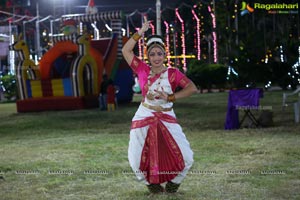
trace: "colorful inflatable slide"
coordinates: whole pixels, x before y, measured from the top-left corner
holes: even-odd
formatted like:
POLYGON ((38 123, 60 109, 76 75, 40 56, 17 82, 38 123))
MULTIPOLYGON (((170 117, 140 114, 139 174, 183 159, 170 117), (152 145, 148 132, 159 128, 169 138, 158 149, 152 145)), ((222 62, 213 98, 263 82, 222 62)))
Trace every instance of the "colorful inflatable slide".
POLYGON ((88 108, 98 106, 98 96, 103 74, 107 74, 118 85, 120 89, 117 95, 118 101, 123 102, 128 102, 132 100, 133 92, 132 90, 133 78, 132 72, 127 64, 124 64, 121 53, 122 44, 121 29, 121 12, 110 12, 106 13, 99 13, 91 15, 76 15, 73 20, 86 22, 90 20, 93 21, 110 18, 114 20, 112 26, 114 30, 111 38, 104 38, 97 40, 92 40, 88 34, 79 35, 75 34, 62 36, 54 38, 54 46, 42 56, 38 67, 29 57, 29 52, 26 43, 20 38, 10 47, 17 52, 20 60, 16 70, 19 99, 17 102, 17 112, 24 112, 54 110, 68 110, 88 108))

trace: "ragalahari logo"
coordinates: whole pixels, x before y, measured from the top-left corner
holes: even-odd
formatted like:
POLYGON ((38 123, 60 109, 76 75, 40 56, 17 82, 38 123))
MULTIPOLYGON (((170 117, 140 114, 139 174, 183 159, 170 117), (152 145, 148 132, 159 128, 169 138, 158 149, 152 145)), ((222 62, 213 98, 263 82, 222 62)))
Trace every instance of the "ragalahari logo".
POLYGON ((243 1, 242 4, 242 6, 240 10, 242 11, 240 13, 242 17, 244 15, 247 14, 254 12, 254 8, 250 7, 250 5, 243 1))
POLYGON ((241 16, 251 13, 258 10, 264 11, 268 13, 269 14, 298 14, 298 3, 259 3, 255 2, 252 7, 247 3, 244 1, 242 2, 241 13, 240 11, 241 16))

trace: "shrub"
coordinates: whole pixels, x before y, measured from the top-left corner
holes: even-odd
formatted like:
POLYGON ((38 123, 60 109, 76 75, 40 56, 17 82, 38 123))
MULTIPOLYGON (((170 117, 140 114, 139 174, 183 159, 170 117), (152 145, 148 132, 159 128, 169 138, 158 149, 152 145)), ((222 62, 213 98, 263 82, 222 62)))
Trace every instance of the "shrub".
POLYGON ((218 88, 224 88, 226 83, 227 68, 224 65, 220 64, 211 64, 203 63, 202 61, 194 60, 192 61, 191 61, 189 66, 188 68, 187 75, 196 85, 202 89, 206 88, 210 90, 214 85, 218 88))
POLYGON ((16 79, 15 75, 9 74, 5 75, 0 77, 0 86, 3 88, 4 92, 4 97, 8 100, 13 100, 13 98, 15 98, 17 94, 17 90, 16 79))

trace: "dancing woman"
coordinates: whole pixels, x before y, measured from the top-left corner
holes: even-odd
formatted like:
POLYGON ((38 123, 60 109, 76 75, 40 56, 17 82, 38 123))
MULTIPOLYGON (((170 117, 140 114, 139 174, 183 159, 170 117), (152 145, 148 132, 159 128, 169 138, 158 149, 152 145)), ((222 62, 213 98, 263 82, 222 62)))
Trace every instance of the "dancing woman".
POLYGON ((132 120, 128 153, 128 157, 130 165, 139 180, 145 183, 151 193, 157 193, 164 192, 173 193, 177 192, 180 184, 193 164, 193 153, 180 125, 178 123, 172 107, 175 100, 187 97, 198 91, 193 82, 176 68, 167 68, 164 64, 166 56, 165 46, 162 38, 157 35, 150 36, 147 41, 147 55, 150 65, 147 64, 139 59, 134 55, 133 50, 137 42, 141 37, 149 28, 149 21, 146 20, 141 29, 132 36, 123 47, 122 52, 125 59, 132 69, 138 76, 143 98, 139 107, 132 120), (176 87, 181 87, 182 89, 175 92, 176 87), (161 184, 166 182, 165 189, 161 184))

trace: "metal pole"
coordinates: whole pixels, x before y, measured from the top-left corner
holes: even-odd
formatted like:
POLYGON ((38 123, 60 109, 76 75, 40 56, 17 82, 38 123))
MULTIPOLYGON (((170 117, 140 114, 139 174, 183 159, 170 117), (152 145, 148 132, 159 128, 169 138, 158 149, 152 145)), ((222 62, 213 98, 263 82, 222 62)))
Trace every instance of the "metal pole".
POLYGON ((66 4, 65 0, 63 0, 63 12, 65 16, 66 14, 66 4))
POLYGON ((26 41, 26 34, 25 27, 26 21, 23 21, 23 36, 25 43, 26 41))
MULTIPOLYGON (((10 52, 8 57, 10 69, 8 70, 13 74, 15 74, 15 61, 14 63, 15 57, 15 51, 11 50, 8 52, 10 52)), ((15 38, 13 38, 14 36, 12 35, 13 33, 11 22, 9 22, 9 35, 10 35, 9 39, 9 43, 10 45, 14 43, 12 42, 15 42, 15 38)))
POLYGON ((55 0, 53 0, 53 14, 54 20, 56 17, 56 9, 55 0))
POLYGON ((209 60, 209 64, 211 64, 211 42, 212 41, 208 40, 208 54, 209 60))
POLYGON ((129 20, 128 22, 129 18, 128 20, 129 16, 127 14, 126 16, 126 29, 128 39, 130 35, 129 24, 129 20))
POLYGON ((175 58, 174 63, 176 67, 177 64, 177 55, 176 40, 176 34, 175 25, 173 25, 173 41, 174 55, 175 58))
MULTIPOLYGON (((142 35, 142 41, 141 39, 142 43, 142 46, 141 44, 142 48, 142 50, 141 57, 142 55, 142 60, 144 60, 144 53, 143 55, 144 49, 144 38, 145 34, 142 35)), ((142 14, 141 17, 142 26, 144 23, 144 18, 145 14, 142 14)))
POLYGON ((50 29, 51 37, 50 37, 52 48, 54 46, 53 41, 54 43, 53 38, 53 33, 54 35, 53 28, 53 21, 55 20, 50 20, 50 29))
POLYGON ((156 28, 157 26, 156 30, 156 34, 158 35, 162 35, 161 30, 161 4, 160 0, 156 0, 156 28))
POLYGON ((36 5, 37 13, 36 29, 36 53, 39 60, 40 54, 40 34, 39 19, 39 6, 37 1, 36 5))

